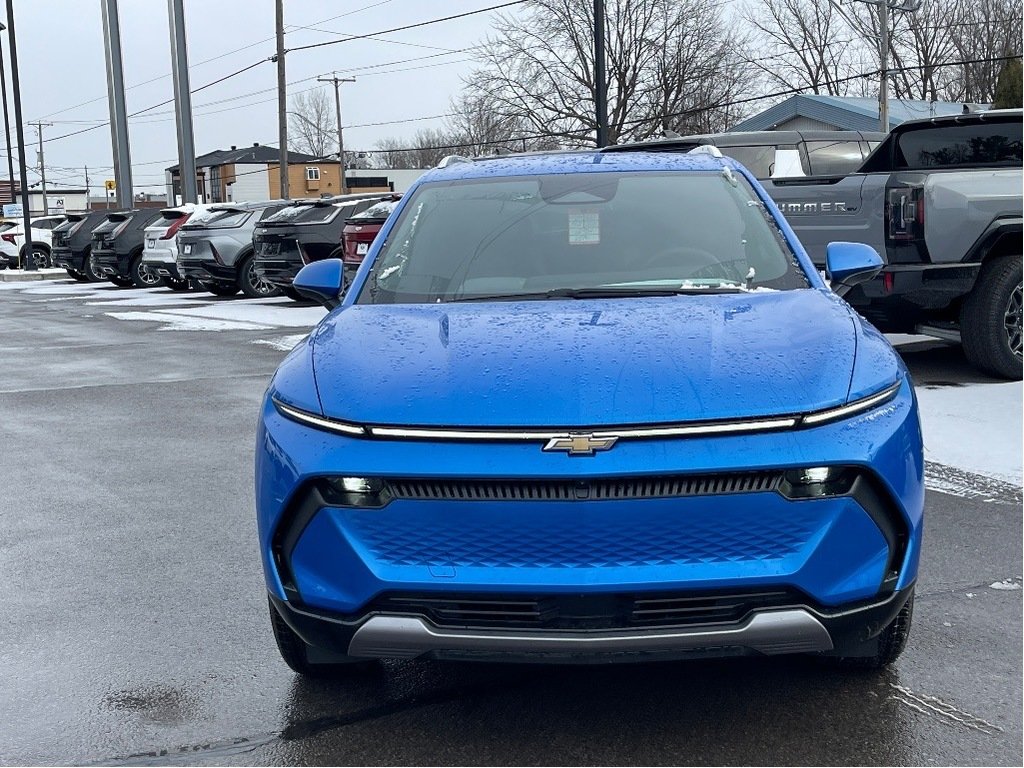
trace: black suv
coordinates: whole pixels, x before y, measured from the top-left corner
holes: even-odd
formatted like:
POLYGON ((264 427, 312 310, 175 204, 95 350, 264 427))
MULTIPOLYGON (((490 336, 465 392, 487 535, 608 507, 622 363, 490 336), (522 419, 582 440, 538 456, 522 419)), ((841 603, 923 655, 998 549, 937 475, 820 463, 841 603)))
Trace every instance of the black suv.
POLYGON ((67 214, 67 220, 53 229, 51 253, 55 266, 65 268, 70 276, 81 282, 99 282, 105 280, 104 276, 96 271, 91 258, 92 230, 104 221, 109 211, 104 210, 77 214, 67 214))
POLYGON ((185 278, 197 281, 206 290, 218 296, 234 296, 240 289, 250 298, 276 296, 279 289, 257 277, 254 268, 253 233, 259 221, 291 204, 289 200, 230 203, 212 207, 199 221, 183 223, 177 236, 178 257, 177 262, 178 272, 185 278))
POLYGON ((372 193, 297 201, 260 222, 254 233, 253 242, 256 254, 255 269, 258 276, 281 289, 292 299, 301 300, 299 294, 291 287, 295 276, 305 264, 328 258, 341 258, 343 254, 342 235, 346 220, 366 210, 391 193, 372 193))
POLYGON ((147 226, 161 216, 161 209, 136 209, 105 214, 105 220, 92 230, 91 250, 93 262, 97 271, 117 286, 147 288, 162 285, 162 278, 144 268, 141 262, 145 239, 144 232, 147 226))

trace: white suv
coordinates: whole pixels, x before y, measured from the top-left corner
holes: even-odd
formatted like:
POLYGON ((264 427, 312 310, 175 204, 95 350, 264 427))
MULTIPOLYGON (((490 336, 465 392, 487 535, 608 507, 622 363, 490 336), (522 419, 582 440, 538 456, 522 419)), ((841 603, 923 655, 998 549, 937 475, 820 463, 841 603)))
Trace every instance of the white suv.
MULTIPOLYGON (((67 219, 64 215, 51 215, 30 220, 34 259, 37 268, 45 268, 51 266, 50 257, 52 242, 52 230, 67 219)), ((18 220, 8 219, 0 222, 0 261, 6 260, 6 264, 14 268, 18 263, 19 254, 24 242, 24 228, 22 222, 18 220)))
POLYGON ((161 216, 145 229, 144 249, 141 263, 146 270, 162 279, 165 285, 175 291, 186 291, 189 286, 189 279, 181 277, 176 264, 178 253, 176 237, 179 228, 187 221, 197 222, 213 206, 201 204, 185 204, 181 206, 161 210, 161 216))

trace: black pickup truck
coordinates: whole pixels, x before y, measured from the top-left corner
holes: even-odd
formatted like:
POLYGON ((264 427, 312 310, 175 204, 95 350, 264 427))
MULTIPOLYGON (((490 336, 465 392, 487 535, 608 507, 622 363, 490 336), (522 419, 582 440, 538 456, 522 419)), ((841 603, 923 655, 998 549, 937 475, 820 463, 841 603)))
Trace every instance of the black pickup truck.
MULTIPOLYGON (((760 180, 798 235, 817 266, 824 268, 826 244, 837 240, 869 244, 881 254, 886 265, 877 278, 853 288, 844 298, 883 332, 922 333, 962 343, 966 356, 978 369, 1004 378, 1022 378, 1022 110, 1000 110, 904 122, 892 130, 853 174, 773 174, 760 180)), ((611 147, 608 151, 688 151, 699 144, 718 143, 705 137, 687 137, 611 147)), ((719 150, 727 156, 738 134, 725 134, 719 150)))

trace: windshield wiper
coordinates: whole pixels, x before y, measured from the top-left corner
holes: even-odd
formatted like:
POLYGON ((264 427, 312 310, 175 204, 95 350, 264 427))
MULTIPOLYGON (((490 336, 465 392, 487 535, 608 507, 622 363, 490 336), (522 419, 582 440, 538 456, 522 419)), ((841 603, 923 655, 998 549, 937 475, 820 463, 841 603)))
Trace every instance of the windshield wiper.
POLYGON ((528 292, 482 295, 470 295, 438 300, 440 301, 457 302, 516 300, 538 300, 563 298, 580 299, 588 299, 634 297, 665 297, 681 295, 700 295, 744 292, 740 286, 715 285, 704 287, 696 286, 674 287, 655 286, 643 287, 623 287, 616 286, 580 288, 558 288, 537 292, 528 292))

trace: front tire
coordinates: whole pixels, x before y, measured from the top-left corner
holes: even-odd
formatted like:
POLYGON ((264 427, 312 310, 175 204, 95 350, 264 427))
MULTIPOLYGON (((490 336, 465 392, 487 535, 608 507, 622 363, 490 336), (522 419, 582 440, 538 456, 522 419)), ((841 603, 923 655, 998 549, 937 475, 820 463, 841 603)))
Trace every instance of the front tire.
POLYGON ((960 323, 962 345, 967 359, 979 370, 1003 378, 1017 380, 1022 378, 1022 287, 1022 256, 1008 255, 996 258, 983 265, 980 275, 961 310, 960 323))
POLYGON ((892 622, 871 642, 876 644, 873 653, 863 656, 855 656, 839 657, 837 660, 840 666, 850 669, 873 670, 881 669, 895 662, 905 649, 911 628, 914 602, 914 597, 912 593, 909 598, 892 622))
POLYGON ((163 285, 163 279, 155 273, 150 271, 142 262, 141 254, 132 261, 130 269, 130 277, 133 285, 138 288, 154 288, 163 285))
POLYGON ((268 599, 268 605, 273 633, 280 654, 285 662, 293 671, 304 676, 319 677, 336 675, 341 671, 363 669, 374 662, 338 654, 331 654, 331 663, 315 663, 310 661, 310 647, 288 626, 275 607, 272 600, 268 599))

